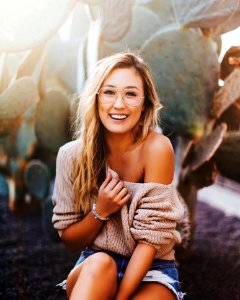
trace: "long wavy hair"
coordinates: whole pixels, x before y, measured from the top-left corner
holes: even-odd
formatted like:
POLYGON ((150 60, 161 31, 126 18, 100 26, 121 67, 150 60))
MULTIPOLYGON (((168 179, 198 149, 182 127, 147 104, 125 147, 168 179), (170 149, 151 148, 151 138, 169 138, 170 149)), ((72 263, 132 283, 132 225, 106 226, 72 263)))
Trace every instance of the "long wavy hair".
POLYGON ((100 120, 98 109, 98 96, 97 94, 103 83, 113 70, 120 68, 133 68, 141 77, 143 81, 144 91, 144 110, 141 115, 140 119, 134 130, 134 146, 139 144, 146 138, 150 131, 156 127, 158 122, 158 110, 162 107, 156 92, 151 74, 148 68, 140 57, 132 53, 119 53, 103 59, 99 61, 94 72, 87 82, 83 93, 80 97, 75 123, 74 138, 80 140, 80 145, 78 156, 74 164, 73 175, 73 186, 77 207, 85 213, 90 210, 92 201, 97 198, 98 190, 105 178, 107 165, 106 161, 107 157, 107 149, 104 136, 103 126, 100 120))

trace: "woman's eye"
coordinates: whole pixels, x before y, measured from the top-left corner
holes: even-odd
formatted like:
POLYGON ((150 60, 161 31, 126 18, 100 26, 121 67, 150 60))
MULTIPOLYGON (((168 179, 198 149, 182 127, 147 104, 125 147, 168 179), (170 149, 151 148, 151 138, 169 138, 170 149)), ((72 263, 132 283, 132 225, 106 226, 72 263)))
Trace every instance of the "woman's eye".
POLYGON ((137 96, 135 92, 129 91, 125 93, 127 97, 136 97, 137 96))
POLYGON ((114 95, 117 93, 115 91, 111 90, 104 90, 104 94, 107 95, 114 95))

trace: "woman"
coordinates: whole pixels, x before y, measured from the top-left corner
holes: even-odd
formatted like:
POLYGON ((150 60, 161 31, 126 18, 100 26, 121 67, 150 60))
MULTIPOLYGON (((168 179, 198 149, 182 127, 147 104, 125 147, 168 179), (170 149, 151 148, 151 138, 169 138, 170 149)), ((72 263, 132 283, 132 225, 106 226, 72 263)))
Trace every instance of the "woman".
POLYGON ((118 300, 135 299, 167 300, 184 298, 180 291, 177 272, 174 261, 174 244, 180 242, 181 238, 175 229, 176 223, 183 215, 183 209, 173 185, 174 165, 174 156, 172 147, 168 138, 154 131, 157 124, 157 111, 160 106, 151 75, 142 59, 130 53, 121 53, 102 59, 98 64, 94 73, 88 82, 80 102, 77 114, 76 139, 66 144, 59 149, 53 198, 54 207, 53 216, 53 223, 67 247, 76 250, 85 249, 67 279, 66 288, 69 299, 102 299, 114 299, 118 300))

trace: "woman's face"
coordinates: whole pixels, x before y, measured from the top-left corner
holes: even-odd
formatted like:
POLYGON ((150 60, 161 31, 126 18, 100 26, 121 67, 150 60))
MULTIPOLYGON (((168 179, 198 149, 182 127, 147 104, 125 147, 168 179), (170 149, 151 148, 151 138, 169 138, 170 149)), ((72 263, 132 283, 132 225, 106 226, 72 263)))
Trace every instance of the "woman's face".
POLYGON ((113 70, 105 80, 101 86, 100 93, 98 99, 98 105, 99 117, 107 132, 122 134, 131 132, 140 119, 141 113, 144 109, 144 90, 143 81, 141 77, 134 68, 119 68, 113 70), (134 106, 128 104, 130 103, 136 105, 134 106), (123 97, 128 100, 126 102, 123 97))

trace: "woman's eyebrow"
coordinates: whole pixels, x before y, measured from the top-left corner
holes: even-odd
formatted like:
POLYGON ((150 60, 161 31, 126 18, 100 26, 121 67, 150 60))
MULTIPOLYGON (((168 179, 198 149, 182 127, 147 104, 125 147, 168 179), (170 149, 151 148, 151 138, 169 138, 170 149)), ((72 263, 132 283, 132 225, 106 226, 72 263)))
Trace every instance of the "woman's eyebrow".
MULTIPOLYGON (((102 86, 107 87, 112 87, 116 88, 116 86, 114 86, 116 85, 106 84, 102 86)), ((138 89, 138 90, 140 89, 136 86, 127 86, 123 88, 127 89, 125 88, 131 88, 138 89)))

